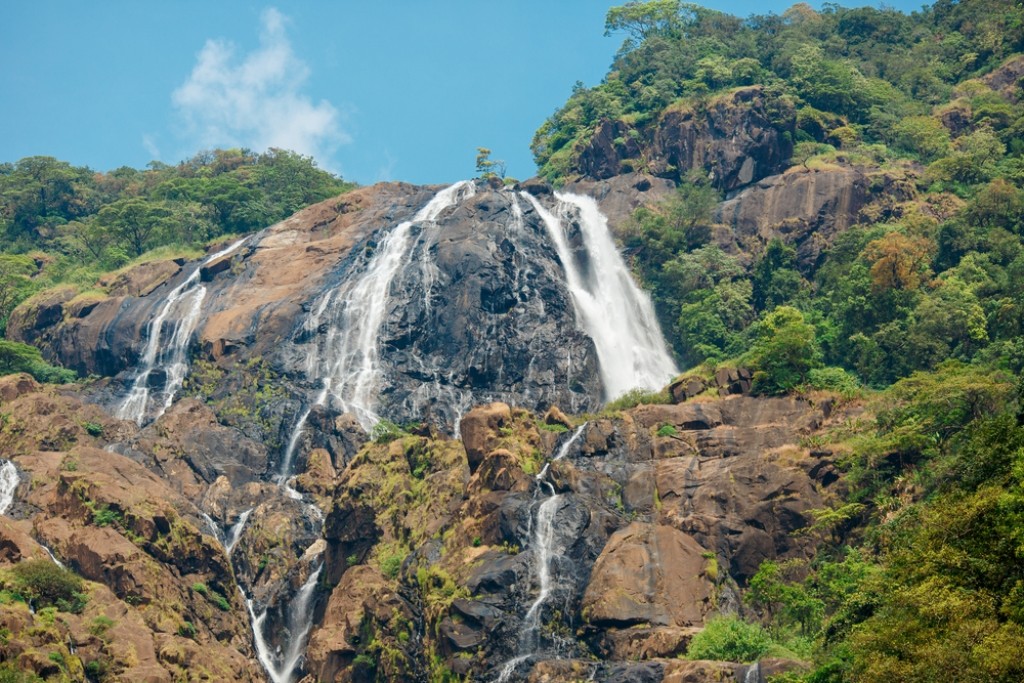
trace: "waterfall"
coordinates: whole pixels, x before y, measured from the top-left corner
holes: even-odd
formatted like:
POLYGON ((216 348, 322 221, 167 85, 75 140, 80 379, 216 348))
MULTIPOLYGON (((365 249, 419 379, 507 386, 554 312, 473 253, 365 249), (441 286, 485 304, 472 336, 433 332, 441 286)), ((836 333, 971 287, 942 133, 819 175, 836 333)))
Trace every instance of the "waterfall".
POLYGON ((310 608, 318 579, 323 567, 322 563, 307 579, 289 606, 287 625, 289 637, 287 650, 278 656, 273 652, 263 636, 263 625, 267 616, 266 608, 258 617, 255 613, 252 600, 243 593, 253 628, 257 653, 260 661, 273 683, 291 683, 294 679, 295 671, 303 659, 306 641, 312 626, 313 614, 310 608))
POLYGON ((235 524, 231 527, 227 535, 224 545, 225 552, 230 556, 239 540, 242 532, 248 519, 254 508, 250 508, 241 513, 235 524))
MULTIPOLYGON (((367 432, 380 420, 374 410, 379 372, 379 337, 388 306, 391 285, 398 272, 411 266, 414 224, 435 222, 442 211, 475 192, 472 182, 464 181, 445 188, 436 195, 408 221, 402 222, 381 239, 361 276, 346 278, 340 286, 321 297, 304 323, 304 329, 314 335, 326 328, 326 333, 312 343, 306 357, 305 369, 307 377, 320 379, 322 387, 312 405, 304 410, 292 430, 277 478, 285 495, 302 500, 301 495, 287 484, 293 473, 295 454, 313 406, 323 406, 332 401, 343 411, 353 413, 367 432)), ((288 648, 279 665, 272 656, 262 634, 266 611, 257 617, 248 600, 251 622, 260 659, 274 683, 289 683, 293 670, 302 658, 307 635, 312 626, 312 614, 309 608, 319 568, 293 599, 289 608, 289 633, 288 648)), ((432 266, 421 259, 420 265, 426 276, 432 266)), ((322 512, 314 505, 309 506, 322 520, 322 512)), ((426 291, 425 305, 429 304, 430 291, 426 291)))
POLYGON ((222 530, 213 518, 205 512, 200 510, 200 514, 212 534, 216 539, 219 542, 223 545, 224 540, 222 530))
MULTIPOLYGON (((326 334, 311 345, 306 358, 306 375, 321 379, 322 387, 313 405, 322 406, 333 400, 343 412, 352 412, 367 432, 380 420, 374 410, 379 372, 379 335, 387 310, 392 282, 399 272, 409 267, 412 256, 412 229, 415 224, 435 222, 444 210, 476 192, 471 181, 461 181, 437 193, 411 220, 400 223, 380 241, 364 272, 358 277, 347 278, 340 286, 323 296, 303 326, 310 334, 326 328, 326 334)), ((282 462, 280 477, 282 481, 289 478, 298 441, 311 411, 307 408, 296 423, 282 462)), ((421 260, 421 267, 426 274, 434 266, 421 260)), ((424 294, 429 302, 429 291, 424 294)))
POLYGON ((199 320, 207 291, 206 287, 199 284, 202 267, 237 250, 247 239, 243 238, 206 258, 183 282, 169 292, 159 310, 147 327, 147 342, 140 369, 134 380, 131 390, 115 413, 118 418, 132 420, 141 426, 146 420, 148 412, 153 411, 149 421, 159 418, 170 406, 188 371, 188 345, 199 320), (149 381, 152 372, 160 367, 166 375, 163 388, 151 407, 149 381), (164 328, 169 319, 175 321, 167 336, 164 328))
POLYGON ((557 552, 555 526, 556 515, 564 499, 563 495, 555 493, 554 488, 546 479, 550 463, 564 458, 583 433, 586 426, 584 422, 559 449, 554 457, 543 468, 535 478, 540 491, 547 491, 548 495, 538 508, 529 548, 533 553, 533 563, 536 568, 538 584, 538 593, 523 619, 523 630, 520 637, 520 654, 505 663, 497 679, 498 683, 510 681, 517 667, 535 655, 540 646, 541 610, 553 591, 553 577, 550 565, 557 552))
POLYGON ((14 496, 16 489, 20 482, 20 478, 13 462, 5 459, 0 467, 0 515, 5 514, 12 504, 14 500, 14 496))
POLYGON ((541 217, 565 270, 567 285, 571 292, 580 327, 594 340, 607 401, 636 388, 659 390, 678 372, 665 343, 649 297, 637 287, 613 241, 605 218, 592 198, 566 193, 557 193, 557 215, 543 207, 535 197, 524 192, 520 195, 527 199, 541 217), (578 258, 568 241, 566 225, 575 218, 579 219, 583 256, 578 258))

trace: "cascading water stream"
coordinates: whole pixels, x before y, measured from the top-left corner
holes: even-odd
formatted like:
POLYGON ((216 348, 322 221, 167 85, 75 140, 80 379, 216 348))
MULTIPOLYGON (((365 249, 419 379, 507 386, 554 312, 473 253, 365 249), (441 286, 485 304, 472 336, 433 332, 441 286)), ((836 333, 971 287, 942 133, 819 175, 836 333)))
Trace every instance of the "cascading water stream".
POLYGON ((118 418, 132 420, 141 426, 146 420, 148 413, 156 408, 149 421, 157 419, 169 408, 188 371, 188 344, 199 320, 207 291, 205 286, 199 284, 202 267, 232 253, 242 246, 247 238, 243 238, 206 258, 183 282, 169 292, 156 315, 150 322, 147 328, 148 339, 140 370, 136 376, 131 390, 116 412, 118 418), (155 401, 155 406, 150 405, 149 378, 156 368, 162 368, 166 378, 161 392, 162 400, 155 401), (165 339, 164 329, 168 319, 175 320, 169 337, 165 339))
POLYGON ((556 551, 556 541, 555 526, 556 515, 565 496, 555 493, 554 488, 546 479, 550 463, 564 458, 582 434, 586 426, 584 422, 560 448, 556 454, 542 469, 535 478, 540 491, 547 491, 547 496, 538 508, 530 545, 533 552, 538 582, 538 593, 523 619, 523 630, 520 638, 519 655, 505 663, 497 679, 498 683, 505 683, 510 680, 517 667, 535 655, 540 646, 541 610, 553 591, 551 563, 556 551))
POLYGON ((678 372, 667 349, 649 297, 637 287, 613 241, 605 218, 592 198, 571 194, 555 193, 558 200, 557 215, 546 209, 533 195, 523 192, 521 196, 528 200, 543 221, 565 270, 567 284, 572 296, 580 326, 594 342, 597 352, 606 400, 614 399, 632 389, 660 389, 678 372), (585 257, 581 265, 568 240, 565 225, 575 214, 578 218, 585 257))
POLYGON ((14 495, 20 480, 17 470, 13 462, 5 459, 0 467, 0 515, 5 514, 12 504, 14 500, 14 495))
POLYGON ((257 652, 260 661, 273 683, 291 683, 294 679, 294 673, 303 658, 306 641, 312 626, 310 610, 312 600, 323 565, 321 564, 307 579, 289 606, 287 629, 289 634, 287 650, 277 656, 263 637, 263 625, 267 615, 266 610, 258 616, 254 612, 252 600, 243 594, 253 627, 257 652))
MULTIPOLYGON (((388 306, 391 283, 399 272, 409 267, 412 254, 412 225, 436 221, 445 209, 476 192, 471 181, 461 181, 442 190, 408 221, 400 223, 380 241, 373 256, 360 277, 347 279, 337 288, 321 298, 304 325, 307 332, 314 333, 326 325, 327 331, 322 340, 312 344, 306 359, 306 373, 308 377, 319 377, 323 386, 312 405, 322 406, 333 400, 342 411, 353 413, 367 432, 380 420, 374 409, 379 371, 379 335, 388 306)), ((289 477, 298 443, 311 410, 307 408, 294 426, 282 464, 280 475, 282 482, 289 477)))
POLYGON ((224 542, 224 548, 226 553, 230 557, 241 536, 246 523, 254 508, 249 508, 241 513, 237 521, 230 529, 224 542))
MULTIPOLYGON (((327 333, 313 343, 307 353, 305 368, 307 377, 320 379, 322 387, 313 403, 303 411, 292 430, 277 478, 285 496, 302 501, 304 497, 289 485, 300 440, 313 407, 335 403, 342 411, 354 414, 367 432, 380 420, 374 409, 379 371, 379 337, 388 306, 391 284, 397 274, 411 265, 413 249, 413 225, 435 222, 443 210, 476 192, 472 182, 464 181, 443 189, 408 221, 402 222, 382 238, 360 277, 346 279, 339 287, 320 298, 304 325, 306 331, 314 334, 326 327, 327 333)), ((262 632, 268 611, 256 615, 251 600, 244 593, 261 662, 274 683, 289 683, 302 659, 313 616, 310 607, 321 564, 289 604, 288 648, 280 658, 275 658, 262 632)), ((306 508, 321 521, 322 512, 311 502, 306 508)), ((231 534, 228 547, 233 549, 237 539, 231 534)), ((421 268, 428 269, 432 265, 421 261, 421 268)))

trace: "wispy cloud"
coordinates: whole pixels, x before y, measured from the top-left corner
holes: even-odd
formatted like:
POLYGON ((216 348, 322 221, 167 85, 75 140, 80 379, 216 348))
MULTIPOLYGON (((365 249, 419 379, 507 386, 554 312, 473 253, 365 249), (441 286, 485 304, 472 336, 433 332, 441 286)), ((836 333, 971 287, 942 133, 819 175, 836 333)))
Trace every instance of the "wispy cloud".
POLYGON ((147 133, 142 136, 142 145, 149 155, 151 160, 159 160, 161 157, 159 146, 157 144, 155 136, 147 133))
POLYGON ((331 166, 329 157, 338 145, 351 141, 341 127, 339 111, 326 99, 316 103, 301 92, 311 71, 294 53, 286 31, 288 18, 275 8, 263 11, 260 46, 249 54, 238 55, 235 45, 223 40, 208 40, 198 55, 191 76, 172 94, 172 102, 183 117, 190 142, 204 147, 225 146, 242 146, 261 151, 270 147, 284 148, 315 157, 323 166, 331 166))

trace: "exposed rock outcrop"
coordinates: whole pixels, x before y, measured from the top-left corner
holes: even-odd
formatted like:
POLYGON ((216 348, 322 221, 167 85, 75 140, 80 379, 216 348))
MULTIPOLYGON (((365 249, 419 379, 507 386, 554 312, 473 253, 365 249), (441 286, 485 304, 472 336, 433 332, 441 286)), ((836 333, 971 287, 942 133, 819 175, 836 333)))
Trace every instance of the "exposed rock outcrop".
POLYGON ((796 118, 792 105, 767 93, 759 85, 736 89, 699 106, 681 105, 668 108, 655 122, 639 128, 621 121, 604 121, 598 127, 589 143, 578 155, 576 166, 581 176, 600 180, 635 171, 647 170, 654 175, 679 180, 695 170, 708 174, 715 186, 728 192, 780 172, 791 153, 796 118))
POLYGON ((16 376, 0 379, 4 428, 0 430, 0 449, 23 474, 10 512, 19 520, 0 523, 0 565, 34 560, 51 566, 50 552, 86 581, 86 598, 78 607, 57 605, 62 617, 48 626, 39 614, 32 614, 22 602, 0 606, 0 621, 10 631, 4 657, 11 656, 26 670, 48 676, 53 659, 34 659, 33 652, 62 651, 64 664, 82 680, 101 671, 111 680, 172 681, 186 674, 203 671, 216 680, 262 681, 260 669, 254 658, 251 634, 228 558, 214 537, 203 532, 200 510, 155 473, 128 458, 99 448, 109 437, 133 428, 106 417, 96 405, 83 404, 73 393, 61 393, 16 376))
MULTIPOLYGON (((376 378, 377 412, 398 422, 426 420, 450 429, 470 405, 487 400, 502 400, 536 409, 554 402, 577 411, 596 407, 602 390, 592 341, 577 329, 575 311, 557 255, 535 210, 515 193, 480 183, 475 194, 449 208, 429 224, 415 224, 404 266, 391 283, 379 333, 380 375, 376 378)), ((308 313, 346 279, 362 277, 383 237, 423 206, 438 189, 386 183, 352 192, 309 208, 251 238, 235 252, 203 266, 199 278, 205 293, 193 351, 230 374, 243 371, 248 363, 265 361, 296 402, 294 412, 318 394, 323 379, 310 369, 306 356, 324 330, 305 330, 308 313)), ((11 337, 37 344, 48 357, 82 373, 118 377, 96 397, 112 406, 123 398, 151 330, 149 326, 170 291, 184 282, 200 265, 167 261, 137 266, 107 283, 109 296, 69 315, 74 290, 59 290, 26 302, 10 320, 11 337)), ((147 382, 157 390, 165 380, 163 373, 151 372, 147 382)), ((215 401, 231 394, 213 387, 206 397, 215 401)), ((287 416, 278 415, 279 430, 291 427, 287 416)))
POLYGON ((573 680, 562 669, 598 675, 596 680, 695 680, 713 670, 725 680, 741 680, 748 667, 715 663, 676 665, 662 658, 680 655, 710 613, 739 609, 737 592, 765 559, 807 557, 816 539, 791 533, 810 524, 809 509, 825 507, 838 476, 823 452, 809 453, 800 440, 847 416, 852 409, 795 398, 768 399, 732 396, 722 399, 692 399, 683 404, 639 406, 615 418, 593 419, 580 432, 498 403, 473 409, 463 419, 464 450, 457 442, 410 436, 367 448, 340 473, 331 512, 326 521, 328 576, 335 587, 327 614, 312 641, 310 670, 331 680, 354 680, 369 640, 388 643, 394 675, 417 676, 432 650, 459 676, 490 677, 523 651, 522 635, 539 587, 535 531, 539 506, 557 492, 549 566, 551 593, 539 608, 542 627, 531 656, 516 665, 515 676, 539 680, 573 680), (399 628, 382 617, 388 603, 424 631, 424 641, 402 641, 399 628), (577 668, 578 657, 590 653, 607 660, 597 668, 577 668), (543 486, 535 478, 544 462, 565 448, 564 459, 549 463, 543 486))

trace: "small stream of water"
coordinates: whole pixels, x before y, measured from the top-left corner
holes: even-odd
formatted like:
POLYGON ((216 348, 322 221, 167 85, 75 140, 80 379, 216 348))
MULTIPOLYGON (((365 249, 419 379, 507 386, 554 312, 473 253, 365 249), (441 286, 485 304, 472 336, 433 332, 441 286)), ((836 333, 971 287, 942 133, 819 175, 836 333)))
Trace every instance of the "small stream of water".
POLYGON ((201 271, 204 266, 236 251, 249 238, 243 238, 204 259, 184 281, 168 293, 156 315, 147 326, 147 342, 140 368, 129 393, 115 412, 119 419, 129 419, 140 425, 157 419, 170 407, 188 372, 188 347, 201 315, 207 289, 200 282, 201 271), (162 388, 155 396, 151 396, 150 379, 155 370, 162 370, 165 376, 162 388), (168 322, 173 323, 168 334, 164 332, 168 322))
POLYGON ((531 534, 530 549, 533 554, 532 561, 538 584, 538 593, 523 619, 523 630, 520 637, 519 654, 505 663, 497 679, 497 683, 506 683, 511 680, 517 668, 537 654, 541 646, 540 637, 542 608, 551 595, 553 588, 552 559, 559 550, 556 545, 555 525, 557 513, 564 499, 564 495, 555 493, 553 485, 547 480, 550 464, 565 457, 584 432, 586 423, 576 429, 572 435, 559 449, 554 456, 542 469, 535 479, 541 492, 546 492, 547 496, 537 509, 536 518, 531 534))

